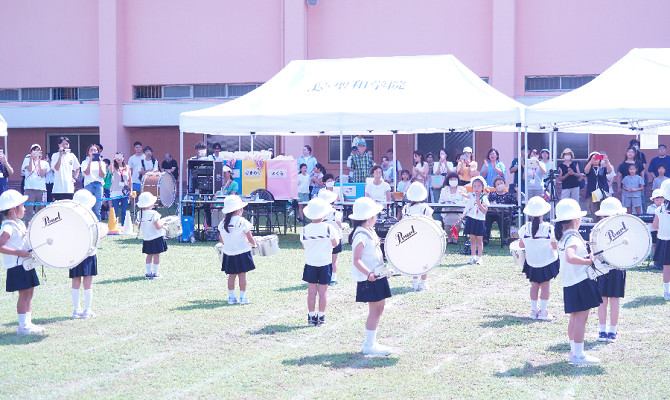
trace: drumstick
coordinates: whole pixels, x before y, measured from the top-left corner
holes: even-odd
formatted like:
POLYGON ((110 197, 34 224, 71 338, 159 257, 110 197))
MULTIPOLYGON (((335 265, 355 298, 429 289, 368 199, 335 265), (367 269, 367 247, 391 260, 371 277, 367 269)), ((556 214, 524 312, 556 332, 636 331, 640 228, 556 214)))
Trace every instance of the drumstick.
POLYGON ((383 277, 395 277, 402 276, 402 274, 398 273, 394 273, 392 274, 378 274, 380 275, 375 274, 376 279, 379 279, 383 277))
MULTIPOLYGON (((456 239, 458 236, 458 231, 457 226, 467 215, 477 204, 475 202, 461 217, 458 221, 452 225, 451 234, 452 238, 456 239)), ((483 191, 479 199, 481 202, 481 199, 486 195, 483 191)))
POLYGON ((45 245, 51 245, 53 244, 53 240, 52 238, 48 238, 46 242, 34 247, 27 251, 31 252, 36 249, 41 247, 45 245))
POLYGON ((593 254, 595 256, 601 254, 606 251, 609 250, 610 250, 620 245, 628 245, 629 243, 628 239, 626 238, 625 237, 622 241, 606 249, 600 250, 593 254))

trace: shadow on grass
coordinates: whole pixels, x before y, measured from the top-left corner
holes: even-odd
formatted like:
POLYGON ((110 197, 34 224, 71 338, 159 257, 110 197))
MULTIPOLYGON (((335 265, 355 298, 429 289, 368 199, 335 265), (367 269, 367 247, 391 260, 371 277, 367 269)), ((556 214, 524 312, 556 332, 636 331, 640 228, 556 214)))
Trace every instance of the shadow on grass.
POLYGON ((301 291, 306 290, 308 289, 308 285, 309 284, 305 283, 304 284, 288 287, 275 289, 276 292, 282 292, 301 291))
POLYGON ((308 328, 308 326, 299 326, 277 325, 268 325, 263 328, 256 331, 249 331, 246 333, 253 335, 273 335, 277 333, 289 332, 301 329, 308 328))
POLYGON ((536 323, 540 323, 543 321, 536 321, 529 318, 516 316, 512 315, 486 315, 483 317, 487 318, 494 319, 493 320, 481 323, 480 326, 486 328, 501 328, 511 326, 526 325, 536 323))
POLYGON ((659 296, 640 296, 631 301, 628 302, 622 305, 622 308, 628 309, 632 309, 637 308, 648 306, 661 305, 668 303, 663 297, 659 296))
POLYGON ((527 362, 525 363, 524 367, 513 368, 506 371, 493 374, 495 376, 500 378, 509 377, 529 377, 540 374, 548 376, 574 376, 576 375, 585 376, 602 375, 607 373, 600 365, 593 365, 580 367, 569 364, 566 360, 554 363, 535 366, 527 362))
POLYGON ((194 301, 189 301, 190 305, 183 306, 174 308, 170 311, 186 311, 208 309, 213 309, 221 307, 228 306, 228 302, 223 300, 192 300, 194 301))
POLYGON ((17 335, 14 331, 14 333, 6 333, 0 334, 0 346, 23 345, 40 342, 49 336, 45 334, 21 335, 17 335))
MULTIPOLYGON (((570 350, 570 346, 569 343, 561 343, 548 347, 547 350, 549 352, 559 353, 563 353, 567 354, 570 350)), ((608 345, 608 342, 590 341, 585 341, 584 351, 595 350, 599 347, 608 345)))
POLYGON ((133 277, 129 277, 117 279, 109 279, 98 282, 95 283, 97 284, 110 284, 123 283, 148 280, 143 276, 131 276, 133 277))
POLYGON ((396 295, 402 295, 410 292, 414 292, 416 291, 412 288, 408 287, 393 287, 395 288, 391 288, 391 294, 395 296, 396 295))
MULTIPOLYGON (((72 319, 69 317, 61 316, 63 317, 41 318, 37 318, 32 320, 32 322, 36 325, 45 325, 63 321, 72 319)), ((2 325, 4 326, 17 326, 17 321, 6 323, 2 325)))
POLYGON ((351 352, 347 353, 337 353, 302 357, 297 359, 286 360, 282 361, 283 365, 293 366, 312 365, 320 365, 324 367, 338 369, 346 368, 365 369, 369 369, 395 366, 400 358, 396 357, 390 357, 386 356, 374 357, 367 357, 359 352, 354 353, 351 352))

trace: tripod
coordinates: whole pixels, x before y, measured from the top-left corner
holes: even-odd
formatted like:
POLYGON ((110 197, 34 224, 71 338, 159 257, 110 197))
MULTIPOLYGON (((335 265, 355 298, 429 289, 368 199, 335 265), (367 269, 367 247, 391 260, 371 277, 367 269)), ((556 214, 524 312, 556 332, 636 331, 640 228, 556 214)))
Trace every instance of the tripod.
POLYGON ((549 193, 549 202, 552 208, 551 211, 551 216, 553 217, 555 213, 555 209, 556 203, 560 200, 558 196, 555 183, 556 175, 558 171, 556 170, 550 170, 548 177, 544 179, 546 189, 549 193))

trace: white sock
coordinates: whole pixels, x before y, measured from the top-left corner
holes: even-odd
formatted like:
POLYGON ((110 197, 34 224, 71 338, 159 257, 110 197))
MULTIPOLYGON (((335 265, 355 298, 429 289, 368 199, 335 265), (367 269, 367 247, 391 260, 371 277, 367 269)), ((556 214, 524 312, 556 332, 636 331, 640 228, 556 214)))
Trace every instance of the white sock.
POLYGON ((325 315, 325 312, 320 312, 319 310, 318 315, 320 317, 321 317, 325 315))
POLYGON ((71 291, 72 300, 74 307, 75 310, 78 310, 80 307, 80 290, 78 289, 74 289, 74 287, 71 291))
POLYGON ((152 264, 150 263, 146 263, 146 268, 147 274, 151 274, 152 272, 152 268, 151 270, 152 264))
POLYGON ((332 281, 336 281, 337 279, 337 273, 335 272, 333 272, 331 278, 332 281))
POLYGON ((419 280, 419 284, 424 284, 426 281, 427 280, 421 279, 419 280))
POLYGON ((310 318, 313 317, 314 317, 315 313, 316 312, 310 312, 308 313, 310 318))
POLYGON ((670 292, 670 283, 664 283, 664 285, 665 293, 666 293, 670 292))
POLYGON ((18 314, 19 327, 25 327, 26 325, 26 314, 18 314))
POLYGON ((415 277, 413 279, 413 288, 416 290, 418 287, 418 279, 419 278, 415 277))
POLYGON ((366 338, 365 345, 369 347, 373 345, 375 343, 376 339, 376 335, 377 331, 375 330, 366 330, 366 338))
POLYGON ((27 312, 26 311, 25 317, 25 321, 26 325, 30 325, 32 324, 31 311, 27 312))
POLYGON ((574 340, 569 340, 570 344, 570 348, 572 353, 574 354, 574 344, 575 344, 574 340))
POLYGON ((531 300, 531 307, 533 311, 537 311, 538 310, 537 306, 537 302, 539 301, 536 300, 531 300))
POLYGON ((158 274, 159 270, 160 264, 154 264, 153 266, 154 270, 154 274, 158 274))
POLYGON ((540 300, 541 306, 541 311, 546 313, 547 309, 548 300, 540 300))
POLYGON ((615 333, 616 335, 617 331, 617 326, 615 325, 610 325, 609 332, 611 333, 615 333))
POLYGON ((245 298, 246 296, 246 291, 244 291, 240 290, 240 299, 245 298))
POLYGON ((229 294, 229 298, 230 297, 234 298, 235 296, 235 290, 228 290, 229 294))
POLYGON ((606 327, 608 326, 605 324, 599 324, 599 332, 607 332, 606 327))
POLYGON ((89 290, 84 290, 85 304, 85 310, 90 310, 92 301, 92 289, 87 289, 89 290))
POLYGON ((584 343, 576 343, 575 341, 574 346, 574 354, 576 357, 580 357, 584 356, 583 347, 584 349, 584 343))

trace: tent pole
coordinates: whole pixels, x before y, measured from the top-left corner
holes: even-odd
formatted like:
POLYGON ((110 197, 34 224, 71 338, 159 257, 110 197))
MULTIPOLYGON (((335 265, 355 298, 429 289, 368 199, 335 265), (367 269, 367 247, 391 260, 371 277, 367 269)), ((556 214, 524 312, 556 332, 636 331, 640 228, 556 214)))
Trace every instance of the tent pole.
POLYGON ((397 189, 397 178, 399 175, 400 171, 397 170, 397 166, 396 143, 396 137, 397 131, 395 130, 391 132, 393 132, 393 140, 392 144, 394 157, 393 162, 394 173, 393 178, 393 191, 395 192, 397 189))
MULTIPOLYGON (((518 128, 518 142, 517 149, 518 153, 517 161, 518 159, 517 170, 517 177, 521 170, 521 159, 522 155, 521 144, 521 126, 519 123, 518 128)), ((517 204, 520 211, 521 207, 521 189, 520 187, 521 179, 518 179, 516 183, 517 185, 517 204)), ((517 219, 517 228, 520 229, 521 225, 519 216, 517 219)))
POLYGON ((183 132, 180 128, 180 142, 179 169, 181 172, 181 176, 182 180, 178 182, 179 188, 179 207, 178 214, 181 218, 183 210, 183 186, 182 181, 185 175, 188 177, 188 171, 184 174, 183 163, 184 156, 183 151, 183 132))
POLYGON ((4 149, 6 155, 7 153, 7 139, 8 141, 7 136, 9 135, 5 135, 4 138, 4 149))
MULTIPOLYGON (((524 129, 524 144, 526 148, 523 152, 524 161, 522 165, 524 166, 524 173, 526 164, 527 166, 528 156, 529 147, 528 142, 528 133, 527 126, 525 126, 524 129)), ((525 195, 526 204, 527 204, 529 200, 528 195, 528 174, 525 174, 524 183, 525 189, 524 193, 525 195)), ((527 218, 525 216, 523 221, 527 222, 527 218)), ((523 215, 526 216, 526 214, 523 215)))
POLYGON ((254 135, 252 132, 250 136, 251 152, 255 151, 254 150, 254 135))
POLYGON ((342 165, 343 159, 342 161, 343 153, 343 131, 340 131, 339 145, 340 151, 339 175, 339 182, 340 190, 339 199, 342 203, 343 199, 343 163, 342 165))

